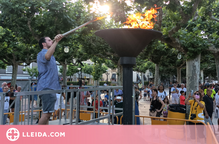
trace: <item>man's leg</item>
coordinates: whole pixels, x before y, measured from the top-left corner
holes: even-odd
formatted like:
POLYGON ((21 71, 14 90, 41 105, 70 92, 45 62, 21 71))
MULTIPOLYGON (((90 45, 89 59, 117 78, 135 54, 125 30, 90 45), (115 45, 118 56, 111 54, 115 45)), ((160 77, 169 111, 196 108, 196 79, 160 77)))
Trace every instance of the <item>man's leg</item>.
POLYGON ((41 119, 39 121, 38 125, 48 125, 49 120, 51 115, 51 113, 43 113, 41 119))

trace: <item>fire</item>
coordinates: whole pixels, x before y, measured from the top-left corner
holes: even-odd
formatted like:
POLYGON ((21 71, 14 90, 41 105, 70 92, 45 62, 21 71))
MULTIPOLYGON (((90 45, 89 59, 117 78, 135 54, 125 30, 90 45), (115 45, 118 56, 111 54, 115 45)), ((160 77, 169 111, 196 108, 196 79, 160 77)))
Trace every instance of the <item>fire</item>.
POLYGON ((101 17, 97 17, 94 21, 100 20, 109 16, 111 17, 113 13, 111 11, 111 13, 101 17))
MULTIPOLYGON (((123 23, 129 28, 134 28, 149 29, 153 29, 155 23, 150 20, 154 19, 156 22, 157 13, 157 9, 160 9, 160 7, 156 8, 152 8, 151 9, 146 11, 144 14, 140 13, 138 13, 131 15, 128 17, 126 22, 123 23)), ((156 7, 156 5, 154 6, 156 7)))

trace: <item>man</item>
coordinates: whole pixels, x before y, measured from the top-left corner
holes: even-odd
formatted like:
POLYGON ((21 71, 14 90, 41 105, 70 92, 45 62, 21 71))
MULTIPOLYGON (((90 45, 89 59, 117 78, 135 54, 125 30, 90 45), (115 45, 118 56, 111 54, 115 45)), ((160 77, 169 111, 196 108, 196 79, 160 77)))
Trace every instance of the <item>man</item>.
POLYGON ((182 83, 181 86, 181 88, 177 88, 179 92, 178 94, 180 97, 180 92, 183 91, 184 91, 185 95, 186 95, 187 88, 186 90, 185 86, 186 85, 182 83))
POLYGON ((3 92, 3 87, 8 85, 6 84, 8 83, 4 82, 2 83, 2 87, 0 88, 0 92, 3 92))
POLYGON ((123 94, 122 90, 118 89, 114 90, 114 97, 119 95, 123 95, 123 94))
MULTIPOLYGON (((9 105, 10 98, 7 92, 8 92, 8 86, 6 85, 7 86, 3 86, 2 89, 5 94, 6 92, 4 103, 4 113, 8 113, 9 105)), ((6 124, 8 115, 4 115, 3 122, 4 126, 6 124)), ((1 95, 0 97, 0 105, 1 103, 1 95)))
POLYGON ((207 96, 206 94, 203 98, 204 103, 205 101, 204 116, 205 116, 204 119, 206 123, 209 122, 213 121, 212 120, 213 108, 213 100, 211 96, 212 92, 212 90, 213 89, 209 88, 207 90, 207 96))
MULTIPOLYGON (((56 61, 53 55, 55 51, 55 49, 58 43, 63 37, 61 34, 57 34, 59 35, 56 35, 54 43, 49 37, 44 37, 39 40, 39 45, 42 50, 38 53, 37 60, 37 62, 39 74, 38 78, 37 91, 52 90, 61 90, 61 88, 59 82, 58 71, 56 63, 56 61)), ((42 100, 43 108, 43 113, 41 119, 40 119, 38 124, 40 125, 44 125, 48 124, 51 115, 54 111, 54 108, 56 100, 56 94, 54 93, 50 93, 52 94, 46 94, 40 95, 40 99, 42 100)))
POLYGON ((171 93, 171 89, 173 86, 172 82, 170 82, 169 87, 169 101, 170 99, 171 93))
POLYGON ((179 95, 178 94, 179 92, 177 88, 177 84, 174 83, 174 85, 171 89, 172 99, 172 104, 178 104, 179 102, 179 95))
MULTIPOLYGON (((204 92, 205 96, 207 93, 207 89, 212 87, 211 86, 209 83, 206 83, 205 86, 204 92)), ((212 89, 212 91, 211 96, 213 100, 214 96, 216 93, 214 89, 212 89)))
POLYGON ((138 88, 141 93, 142 88, 142 84, 143 83, 139 82, 138 87, 138 88))

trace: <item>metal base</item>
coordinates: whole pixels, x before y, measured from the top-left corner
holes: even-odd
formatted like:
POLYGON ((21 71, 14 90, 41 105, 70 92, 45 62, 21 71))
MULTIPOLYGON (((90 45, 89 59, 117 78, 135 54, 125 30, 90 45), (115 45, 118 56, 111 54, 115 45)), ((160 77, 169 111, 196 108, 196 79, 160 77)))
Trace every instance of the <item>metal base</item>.
POLYGON ((126 125, 132 125, 133 123, 133 96, 132 98, 133 90, 133 68, 132 68, 136 63, 136 58, 134 57, 121 57, 120 60, 122 66, 123 64, 123 124, 126 125))

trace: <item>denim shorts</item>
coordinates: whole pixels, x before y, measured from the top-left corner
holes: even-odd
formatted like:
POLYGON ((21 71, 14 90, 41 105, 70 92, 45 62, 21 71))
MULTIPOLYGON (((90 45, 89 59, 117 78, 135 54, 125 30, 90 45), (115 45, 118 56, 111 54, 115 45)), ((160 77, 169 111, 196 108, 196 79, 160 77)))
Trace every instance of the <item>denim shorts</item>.
MULTIPOLYGON (((50 94, 44 94, 39 96, 42 101, 43 111, 43 113, 53 113, 54 112, 54 108, 57 97, 56 99, 56 93, 52 93, 50 94)), ((52 90, 50 89, 45 89, 42 91, 48 90, 52 90)))

